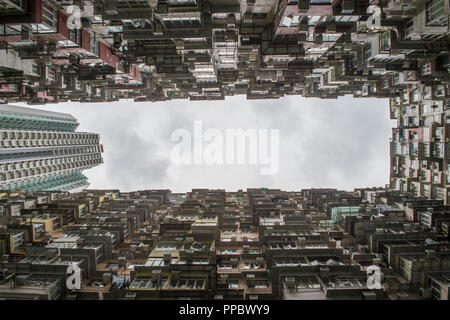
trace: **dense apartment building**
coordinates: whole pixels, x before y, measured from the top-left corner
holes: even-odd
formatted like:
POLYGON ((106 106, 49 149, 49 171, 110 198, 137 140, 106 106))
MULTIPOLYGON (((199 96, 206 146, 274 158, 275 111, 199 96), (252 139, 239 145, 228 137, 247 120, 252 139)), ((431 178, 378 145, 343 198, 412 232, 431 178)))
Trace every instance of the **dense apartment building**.
POLYGON ((423 90, 422 85, 440 86, 448 83, 449 52, 448 29, 449 2, 445 0, 157 0, 132 1, 128 0, 74 1, 41 0, 37 1, 5 1, 0 1, 0 14, 2 21, 0 28, 0 99, 5 102, 52 103, 71 101, 93 102, 132 99, 136 101, 158 101, 175 99, 208 100, 222 99, 232 95, 246 95, 248 99, 278 98, 287 95, 301 95, 309 97, 332 98, 348 94, 358 97, 398 97, 416 90, 423 90), (379 10, 373 13, 372 6, 377 6, 379 10))
POLYGON ((0 0, 0 103, 0 144, 0 245, 0 298, 11 299, 297 299, 429 299, 448 300, 450 283, 450 162, 450 120, 449 0, 104 0, 98 1, 0 0), (309 189, 291 192, 273 189, 221 190, 195 189, 185 194, 175 194, 167 190, 142 190, 130 193, 117 190, 90 190, 68 193, 73 187, 86 187, 81 170, 102 163, 98 134, 76 133, 77 120, 68 115, 24 109, 12 110, 8 103, 112 102, 125 98, 144 103, 178 99, 221 100, 234 95, 245 95, 247 99, 272 99, 290 95, 327 99, 347 95, 389 99, 391 119, 398 121, 392 133, 390 185, 385 188, 362 188, 349 191, 330 189, 309 189), (382 271, 381 288, 368 285, 368 271, 375 267, 382 271), (80 287, 69 286, 68 268, 79 270, 80 287))
POLYGON ((67 114, 36 109, 0 104, 0 189, 31 191, 36 190, 64 190, 68 191, 85 188, 89 185, 86 177, 82 174, 83 170, 95 167, 103 162, 101 155, 103 151, 103 146, 99 144, 99 134, 75 131, 79 124, 73 116, 67 114))
POLYGON ((57 191, 26 192, 0 191, 0 299, 123 299, 128 300, 191 299, 240 300, 291 299, 418 300, 427 299, 448 300, 450 265, 449 206, 416 196, 413 192, 393 191, 386 188, 363 188, 350 192, 331 189, 312 189, 293 191, 260 188, 227 192, 223 190, 195 189, 185 194, 176 194, 166 190, 145 190, 130 192, 115 190, 86 190, 76 193, 57 191), (375 266, 381 271, 381 287, 371 287, 368 282, 368 271, 375 266), (79 268, 80 287, 69 287, 72 274, 69 268, 79 268), (427 215, 438 218, 426 219, 427 215), (410 218, 411 211, 417 212, 410 218))

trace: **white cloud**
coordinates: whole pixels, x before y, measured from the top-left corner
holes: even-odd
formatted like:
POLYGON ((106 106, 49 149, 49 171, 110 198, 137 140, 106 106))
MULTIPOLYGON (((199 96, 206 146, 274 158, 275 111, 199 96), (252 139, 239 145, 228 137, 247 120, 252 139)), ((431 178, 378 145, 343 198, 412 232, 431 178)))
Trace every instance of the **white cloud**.
POLYGON ((291 190, 315 187, 330 187, 349 190, 356 187, 381 186, 388 183, 389 171, 389 140, 394 123, 389 118, 388 101, 383 99, 354 99, 349 96, 335 100, 307 99, 295 96, 290 96, 277 100, 246 100, 245 96, 229 97, 224 101, 196 102, 182 100, 156 103, 136 103, 129 101, 90 104, 66 103, 55 105, 36 106, 36 108, 69 113, 75 116, 80 123, 79 131, 99 132, 105 150, 104 165, 85 171, 92 188, 118 188, 124 191, 157 188, 169 188, 176 192, 188 191, 192 188, 224 188, 228 190, 244 189, 248 187, 270 187, 291 190), (280 129, 280 168, 278 174, 271 176, 260 176, 260 167, 256 165, 174 165, 170 159, 171 150, 176 143, 171 141, 171 133, 179 127, 192 131, 194 120, 202 120, 205 128, 229 129, 280 129))

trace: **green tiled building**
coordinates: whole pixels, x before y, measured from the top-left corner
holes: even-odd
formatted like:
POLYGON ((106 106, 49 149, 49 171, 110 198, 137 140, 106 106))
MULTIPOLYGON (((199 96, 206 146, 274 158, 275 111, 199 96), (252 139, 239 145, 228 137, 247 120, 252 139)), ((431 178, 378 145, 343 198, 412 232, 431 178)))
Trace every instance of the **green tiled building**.
POLYGON ((99 135, 94 133, 74 132, 79 124, 72 115, 29 108, 7 105, 0 105, 0 189, 29 191, 38 190, 61 190, 70 191, 88 186, 87 178, 82 174, 82 170, 91 168, 103 162, 101 155, 103 151, 103 146, 99 144, 99 135))

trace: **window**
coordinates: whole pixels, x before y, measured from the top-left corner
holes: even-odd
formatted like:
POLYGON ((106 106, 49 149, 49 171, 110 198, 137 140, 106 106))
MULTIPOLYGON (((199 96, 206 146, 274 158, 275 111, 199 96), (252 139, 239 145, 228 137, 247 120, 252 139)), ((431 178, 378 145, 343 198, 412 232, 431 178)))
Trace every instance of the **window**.
POLYGON ((372 55, 372 45, 369 43, 368 43, 365 49, 366 60, 367 59, 369 59, 372 55))
POLYGON ((42 5, 42 20, 44 24, 52 29, 56 30, 57 29, 58 17, 58 13, 56 9, 51 7, 45 2, 43 2, 42 5))
POLYGON ((91 37, 90 40, 90 52, 98 56, 99 54, 99 41, 94 38, 96 37, 91 37))
POLYGON ((258 269, 263 268, 263 265, 257 262, 246 262, 245 264, 244 262, 243 268, 246 269, 258 269))
POLYGON ((235 249, 222 249, 224 250, 220 250, 220 254, 238 254, 237 250, 235 249))
POLYGON ((192 27, 199 26, 200 24, 200 18, 196 17, 191 18, 189 17, 175 17, 171 18, 163 18, 164 23, 168 26, 181 27, 192 27))
POLYGON ((2 5, 0 15, 6 15, 22 13, 24 12, 25 4, 26 1, 20 0, 10 0, 3 4, 2 5))
POLYGON ((170 288, 193 289, 204 289, 205 287, 205 280, 203 279, 181 279, 179 280, 172 280, 170 283, 170 288))
POLYGON ((406 22, 404 30, 404 37, 406 38, 410 36, 414 29, 414 21, 415 20, 411 19, 407 22, 406 22))
POLYGON ((302 258, 294 258, 290 259, 286 258, 287 259, 277 260, 275 262, 275 266, 291 266, 293 267, 298 266, 302 264, 306 264, 306 260, 305 260, 302 258))
POLYGON ((50 67, 47 70, 47 79, 50 81, 55 81, 56 79, 56 70, 54 68, 50 67))
POLYGON ((380 46, 382 51, 389 51, 391 47, 391 42, 390 33, 386 31, 384 31, 381 36, 380 39, 380 46))
POLYGON ((267 13, 253 13, 252 16, 253 19, 266 19, 267 17, 267 13))
POLYGON ((197 0, 169 0, 168 2, 169 6, 196 6, 197 4, 197 0))
POLYGON ((251 284, 248 284, 248 288, 252 288, 259 289, 268 288, 268 281, 260 280, 258 280, 251 284))
POLYGON ((80 44, 81 42, 81 29, 72 29, 74 30, 69 30, 70 41, 74 42, 72 43, 80 44))
POLYGON ((296 278, 296 288, 297 290, 308 289, 320 289, 320 284, 316 278, 314 277, 308 276, 304 276, 306 277, 302 277, 296 278))
POLYGON ((287 16, 283 16, 280 22, 280 26, 291 27, 298 26, 299 22, 299 20, 300 16, 289 17, 287 16))
POLYGON ((165 249, 174 250, 178 247, 177 246, 176 244, 166 243, 167 244, 161 243, 163 244, 159 244, 156 249, 160 250, 161 249, 165 249))
POLYGON ((441 288, 438 282, 433 280, 431 286, 432 290, 432 294, 433 298, 437 300, 441 300, 441 288))
POLYGON ((161 258, 149 258, 145 264, 147 266, 160 266, 165 265, 163 259, 161 258))
POLYGON ((33 63, 32 66, 32 73, 36 75, 40 75, 40 70, 38 65, 33 63))
POLYGON ((167 277, 162 277, 158 285, 158 281, 154 279, 140 278, 137 277, 132 283, 130 286, 130 288, 134 289, 139 288, 139 289, 148 288, 153 288, 162 287, 166 281, 167 279, 167 277))
POLYGON ((428 0, 426 4, 426 19, 427 25, 442 26, 446 25, 448 19, 446 16, 445 18, 444 0, 428 0))
POLYGON ((207 264, 209 263, 208 259, 194 259, 193 264, 207 264))
POLYGON ((0 34, 3 35, 20 35, 21 33, 17 26, 13 26, 1 25, 0 28, 0 34))
POLYGON ((336 279, 334 285, 334 287, 341 288, 360 288, 364 287, 365 284, 364 281, 358 279, 352 278, 345 278, 343 279, 336 279))
POLYGON ((213 16, 214 19, 225 19, 227 18, 227 14, 225 13, 214 13, 213 16))

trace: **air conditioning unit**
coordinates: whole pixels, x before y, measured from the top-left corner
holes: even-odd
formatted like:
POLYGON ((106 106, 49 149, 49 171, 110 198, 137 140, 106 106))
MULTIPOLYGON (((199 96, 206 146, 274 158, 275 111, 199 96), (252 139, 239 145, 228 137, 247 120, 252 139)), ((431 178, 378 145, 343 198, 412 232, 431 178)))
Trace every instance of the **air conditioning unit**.
POLYGON ((119 33, 114 33, 113 36, 113 42, 119 44, 123 43, 122 42, 122 35, 119 33))
POLYGON ((181 276, 181 271, 177 270, 179 271, 172 271, 171 274, 171 280, 176 281, 180 280, 181 276))
POLYGON ((104 12, 108 15, 114 15, 118 13, 117 8, 117 1, 113 0, 105 0, 104 3, 104 12))
POLYGON ((1 269, 0 270, 0 281, 1 281, 5 279, 6 279, 7 275, 7 270, 9 269, 3 268, 1 269))
POLYGON ((310 5, 310 1, 308 0, 299 0, 298 4, 299 12, 304 13, 306 13, 308 10, 310 5))
POLYGON ((152 270, 152 281, 159 282, 161 279, 161 270, 159 269, 154 269, 156 270, 152 270))
POLYGON ((28 40, 32 40, 32 32, 30 27, 23 25, 22 24, 21 31, 21 40, 23 41, 28 40))
POLYGON ((429 259, 433 259, 436 255, 436 251, 434 250, 425 250, 426 254, 426 258, 429 259))
POLYGON ((308 32, 309 26, 307 23, 300 23, 298 27, 299 33, 303 33, 308 32))
POLYGON ((31 278, 31 275, 29 274, 26 275, 16 276, 16 285, 20 286, 25 285, 26 280, 31 278))
POLYGON ((46 56, 41 56, 41 60, 46 64, 50 64, 52 61, 52 57, 48 55, 44 55, 46 56))
POLYGON ((194 259, 194 250, 188 250, 184 251, 186 252, 186 260, 191 261, 194 259))
POLYGON ((162 35, 163 33, 163 27, 161 23, 157 22, 155 22, 154 27, 154 32, 153 30, 154 35, 162 35))
POLYGON ((244 13, 243 18, 243 23, 250 23, 248 24, 252 23, 252 14, 250 13, 244 13))
POLYGON ((70 54, 69 59, 69 63, 72 64, 80 64, 80 58, 79 56, 74 54, 70 54))
POLYGON ((111 283, 112 274, 110 273, 103 273, 103 282, 107 285, 111 283))
POLYGON ((327 23, 326 28, 326 32, 329 33, 335 33, 336 31, 336 24, 334 23, 327 23))
POLYGON ((372 291, 364 291, 363 294, 365 300, 376 300, 376 294, 372 291))
POLYGON ((58 49, 57 42, 53 41, 47 43, 47 52, 50 53, 56 53, 58 49))
POLYGON ((81 20, 82 24, 82 28, 85 29, 89 29, 91 26, 91 20, 87 19, 83 19, 81 20))
POLYGON ((341 13, 344 14, 349 14, 353 13, 353 12, 355 8, 354 0, 342 0, 341 5, 341 13))
POLYGON ((429 299, 433 296, 432 295, 431 287, 429 288, 420 288, 419 291, 419 295, 425 299, 429 299))
POLYGON ((211 5, 209 1, 205 2, 203 2, 202 7, 202 12, 207 13, 211 13, 211 5))
POLYGON ((169 252, 165 252, 163 256, 163 260, 166 262, 170 261, 171 259, 171 253, 169 252))
POLYGON ((329 277, 329 268, 327 267, 320 267, 320 276, 321 278, 325 278, 325 279, 329 277))
POLYGON ((285 284, 288 289, 296 289, 296 284, 295 277, 286 277, 285 280, 285 284))
POLYGON ((168 12, 168 5, 165 3, 159 3, 158 1, 158 13, 161 14, 167 14, 168 12))
POLYGON ((323 42, 323 38, 322 34, 317 34, 314 39, 314 43, 317 44, 322 44, 323 42))

